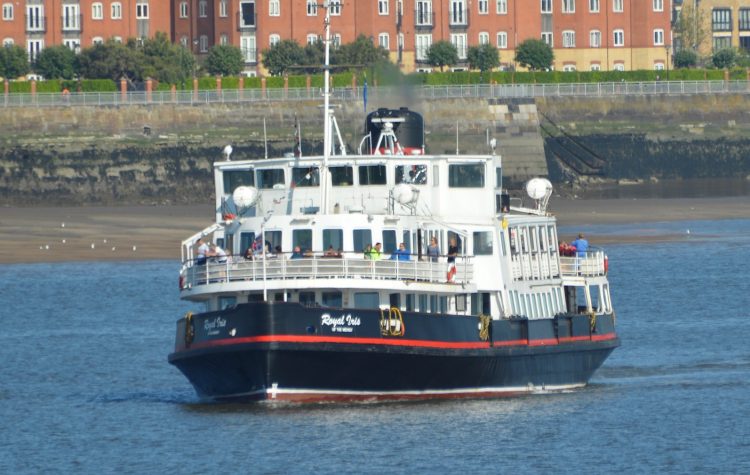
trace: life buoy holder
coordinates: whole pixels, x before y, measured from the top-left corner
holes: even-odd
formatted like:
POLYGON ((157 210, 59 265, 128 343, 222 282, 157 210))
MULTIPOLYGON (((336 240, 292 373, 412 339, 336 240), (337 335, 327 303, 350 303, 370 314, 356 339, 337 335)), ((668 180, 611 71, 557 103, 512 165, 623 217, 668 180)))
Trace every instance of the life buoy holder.
POLYGON ((605 275, 609 274, 608 273, 608 258, 605 254, 603 262, 604 272, 605 275))
POLYGON ((185 322, 185 329, 184 336, 185 346, 188 348, 193 341, 195 336, 195 328, 192 319, 193 315, 190 311, 185 314, 184 318, 185 322))

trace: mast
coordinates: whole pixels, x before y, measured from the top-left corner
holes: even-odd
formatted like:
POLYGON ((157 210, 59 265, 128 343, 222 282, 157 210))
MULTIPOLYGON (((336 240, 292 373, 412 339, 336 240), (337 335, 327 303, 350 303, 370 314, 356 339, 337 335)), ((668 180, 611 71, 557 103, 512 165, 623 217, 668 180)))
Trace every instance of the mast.
POLYGON ((329 85, 330 79, 330 9, 332 2, 336 2, 339 0, 329 0, 324 2, 322 6, 325 10, 325 18, 324 22, 325 32, 324 40, 325 50, 324 79, 324 140, 323 163, 320 172, 321 199, 320 214, 328 214, 328 162, 330 157, 331 145, 331 123, 330 100, 330 89, 329 85))

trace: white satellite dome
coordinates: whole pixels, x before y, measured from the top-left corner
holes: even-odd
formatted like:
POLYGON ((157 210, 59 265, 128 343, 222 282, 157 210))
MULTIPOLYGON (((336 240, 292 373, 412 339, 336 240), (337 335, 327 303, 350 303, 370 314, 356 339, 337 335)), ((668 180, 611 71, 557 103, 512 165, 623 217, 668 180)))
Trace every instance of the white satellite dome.
POLYGON ((233 191, 232 198, 236 207, 240 209, 248 208, 254 205, 257 201, 259 197, 258 189, 252 186, 239 186, 233 191))
POLYGON ((529 196, 530 197, 535 200, 540 200, 551 194, 553 190, 553 187, 550 181, 544 178, 533 178, 527 182, 526 187, 526 191, 529 196))
POLYGON ((418 199, 419 195, 419 191, 415 189, 408 184, 404 183, 400 183, 392 188, 392 193, 393 199, 397 202, 402 205, 406 205, 415 203, 418 199))

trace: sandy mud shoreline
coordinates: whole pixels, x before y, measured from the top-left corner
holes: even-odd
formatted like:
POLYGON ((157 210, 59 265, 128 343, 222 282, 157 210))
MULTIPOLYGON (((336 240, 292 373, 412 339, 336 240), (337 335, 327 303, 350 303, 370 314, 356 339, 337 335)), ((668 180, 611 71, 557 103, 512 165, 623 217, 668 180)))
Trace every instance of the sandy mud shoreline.
MULTIPOLYGON (((184 206, 71 207, 0 207, 0 263, 84 261, 111 261, 165 259, 179 261, 181 241, 211 224, 213 219, 212 204, 184 206)), ((750 218, 750 196, 714 198, 646 199, 552 199, 549 207, 561 226, 621 224, 645 222, 750 218)), ((590 235, 591 240, 601 244, 616 242, 645 242, 675 238, 668 236, 607 235, 590 235)), ((573 237, 562 234, 561 239, 573 237)))

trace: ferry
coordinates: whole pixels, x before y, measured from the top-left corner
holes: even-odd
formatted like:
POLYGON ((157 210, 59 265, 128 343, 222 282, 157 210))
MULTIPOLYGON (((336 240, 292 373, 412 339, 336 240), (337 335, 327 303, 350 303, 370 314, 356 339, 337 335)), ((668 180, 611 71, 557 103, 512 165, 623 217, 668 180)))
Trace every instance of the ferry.
MULTIPOLYGON (((202 399, 217 401, 294 401, 305 402, 497 397, 583 388, 619 343, 607 274, 608 260, 604 250, 591 248, 561 255, 555 217, 547 209, 553 186, 544 178, 531 179, 525 186, 528 198, 511 200, 502 183, 502 160, 492 140, 485 155, 435 155, 425 152, 423 116, 409 109, 379 109, 366 115, 364 137, 354 153, 342 140, 325 87, 323 108, 324 148, 320 156, 302 156, 299 148, 284 157, 233 161, 230 150, 214 165, 215 219, 210 226, 183 240, 179 285, 181 298, 195 303, 200 312, 189 312, 176 322, 175 348, 167 359, 185 375, 202 399), (216 250, 206 252, 209 241, 216 250)), ((326 45, 331 37, 326 19, 326 45)))

